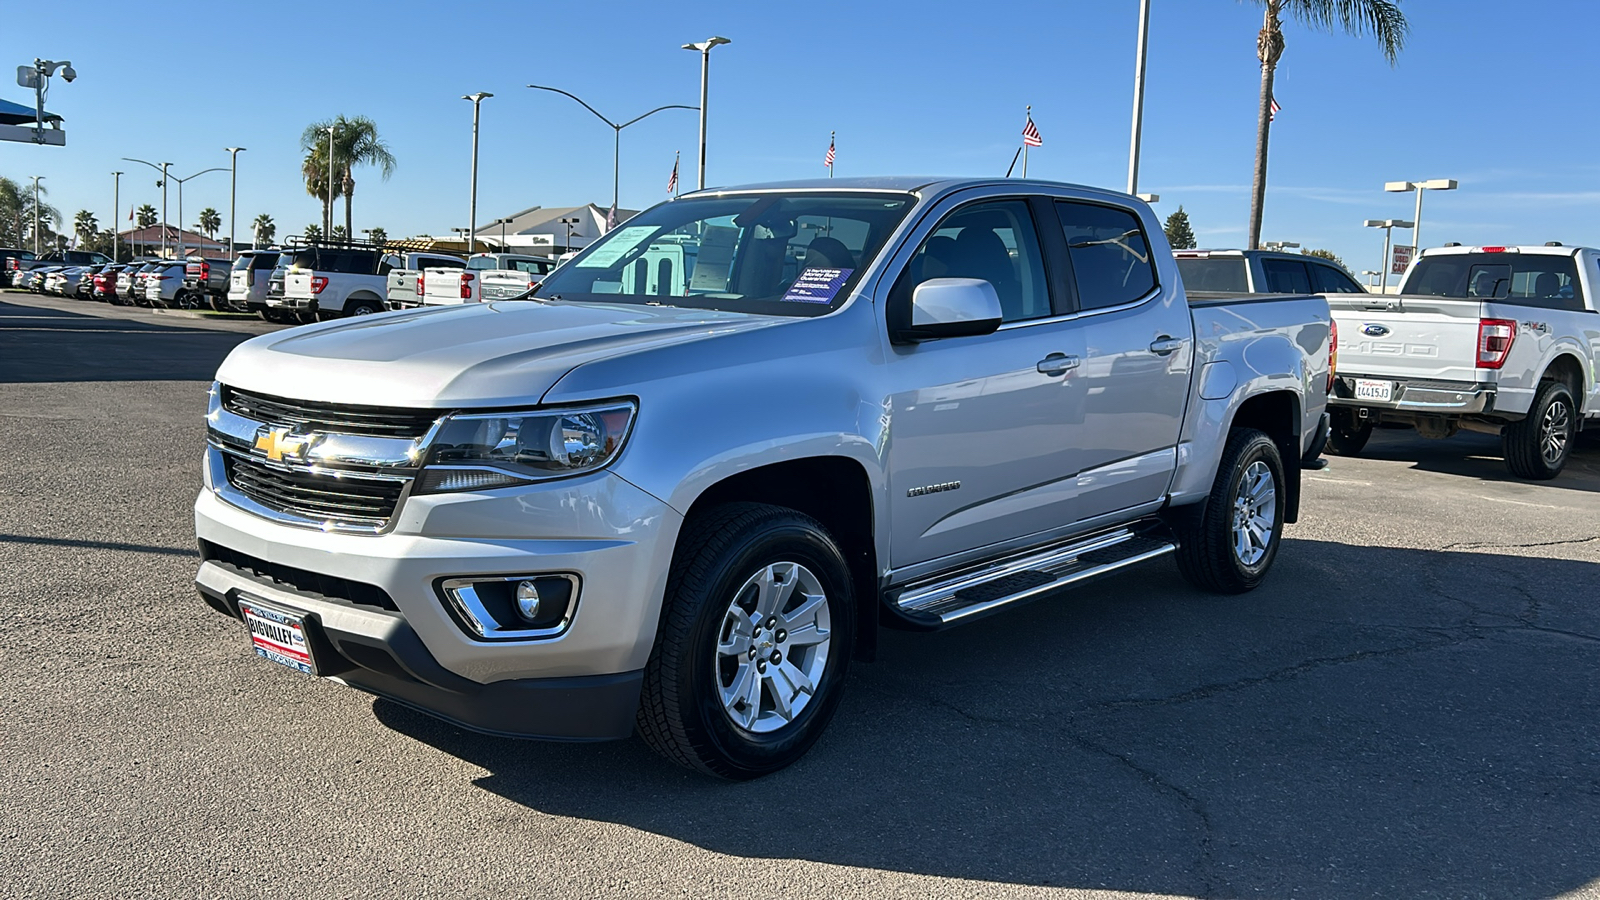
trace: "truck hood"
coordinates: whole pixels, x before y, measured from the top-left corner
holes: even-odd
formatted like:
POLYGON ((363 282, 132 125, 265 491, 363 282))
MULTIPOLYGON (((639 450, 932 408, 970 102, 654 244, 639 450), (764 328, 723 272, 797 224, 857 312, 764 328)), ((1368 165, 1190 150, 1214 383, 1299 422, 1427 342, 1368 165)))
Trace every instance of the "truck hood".
POLYGON ((370 316, 296 328, 254 338, 235 348, 217 371, 224 384, 262 393, 319 402, 430 408, 528 405, 537 402, 562 376, 583 363, 638 350, 711 339, 721 335, 773 326, 790 320, 779 317, 641 305, 514 301, 431 308, 370 316))

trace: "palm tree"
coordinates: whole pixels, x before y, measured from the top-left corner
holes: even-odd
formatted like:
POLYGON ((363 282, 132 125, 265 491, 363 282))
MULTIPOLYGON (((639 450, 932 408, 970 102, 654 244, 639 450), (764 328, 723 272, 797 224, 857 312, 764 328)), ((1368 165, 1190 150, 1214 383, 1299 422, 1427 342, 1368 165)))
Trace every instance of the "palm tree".
POLYGON ((320 238, 323 233, 321 227, 315 224, 308 224, 303 230, 303 236, 308 239, 313 240, 320 238))
MULTIPOLYGON (((7 245, 20 247, 26 244, 24 237, 32 228, 35 202, 32 183, 25 185, 4 177, 0 177, 0 234, 4 234, 7 245)), ((41 246, 51 242, 50 224, 62 221, 61 212, 41 200, 38 205, 41 240, 41 246)), ((37 192, 41 198, 48 195, 48 187, 40 185, 37 192)))
POLYGON ((1261 83, 1258 112, 1258 130, 1249 227, 1249 249, 1259 249, 1266 178, 1269 133, 1271 120, 1275 71, 1285 47, 1281 18, 1285 12, 1308 27, 1326 31, 1338 28, 1353 36, 1372 35, 1378 42, 1387 60, 1394 66, 1410 27, 1399 7, 1400 0, 1252 0, 1264 7, 1264 23, 1258 35, 1257 54, 1261 64, 1261 83))
POLYGON ((301 147, 307 154, 302 167, 308 193, 323 199, 325 207, 325 229, 332 231, 332 210, 328 206, 328 174, 331 167, 334 178, 333 197, 343 197, 345 201, 345 232, 352 232, 352 203, 355 184, 353 169, 356 165, 378 166, 385 181, 390 177, 396 165, 396 159, 379 135, 375 123, 364 116, 347 117, 340 115, 334 119, 311 124, 302 134, 301 147), (330 144, 328 133, 330 127, 334 128, 331 166, 328 158, 330 144))
POLYGON ((221 222, 219 213, 214 208, 208 207, 199 212, 198 228, 211 239, 215 241, 215 232, 220 228, 221 222))
POLYGON ((94 214, 85 209, 81 209, 75 214, 74 229, 80 244, 87 245, 93 240, 98 231, 98 223, 94 214))
POLYGON ((136 211, 136 223, 141 228, 147 228, 155 225, 159 218, 156 209, 150 204, 143 204, 136 211))
POLYGON ((275 237, 276 226, 270 215, 264 213, 257 216, 253 222, 254 246, 258 249, 263 245, 270 245, 275 237))
POLYGON ((344 225, 335 225, 329 233, 331 240, 342 243, 347 241, 348 237, 348 233, 344 225))

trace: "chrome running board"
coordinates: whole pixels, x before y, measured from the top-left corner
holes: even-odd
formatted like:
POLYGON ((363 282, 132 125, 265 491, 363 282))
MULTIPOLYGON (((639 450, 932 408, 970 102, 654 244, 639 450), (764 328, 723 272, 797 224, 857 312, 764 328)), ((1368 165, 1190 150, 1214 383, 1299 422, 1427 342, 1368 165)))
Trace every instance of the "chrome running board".
POLYGON ((1163 531, 1140 523, 1030 552, 1025 555, 1003 559, 934 580, 911 584, 892 597, 891 607, 909 622, 927 628, 940 628, 960 623, 1061 589, 1086 582, 1175 551, 1176 545, 1163 531))

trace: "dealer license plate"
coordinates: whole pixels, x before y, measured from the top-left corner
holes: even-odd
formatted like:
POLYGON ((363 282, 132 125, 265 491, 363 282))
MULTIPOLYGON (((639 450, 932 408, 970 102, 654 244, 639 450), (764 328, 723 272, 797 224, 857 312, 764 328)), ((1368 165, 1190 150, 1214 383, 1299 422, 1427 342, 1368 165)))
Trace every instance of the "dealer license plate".
POLYGON ((317 675, 316 665, 307 637, 304 617, 277 609, 252 600, 241 600, 239 606, 253 647, 258 656, 310 675, 317 675))
POLYGON ((1359 379, 1355 381, 1354 399, 1387 402, 1392 402, 1394 383, 1389 381, 1359 379))

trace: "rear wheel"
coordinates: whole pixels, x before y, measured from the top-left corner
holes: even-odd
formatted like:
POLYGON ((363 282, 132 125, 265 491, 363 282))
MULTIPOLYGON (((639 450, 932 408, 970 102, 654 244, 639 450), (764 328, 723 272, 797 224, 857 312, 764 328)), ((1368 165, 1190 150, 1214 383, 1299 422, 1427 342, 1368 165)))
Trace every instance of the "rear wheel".
POLYGON ((1278 551, 1284 524, 1284 471, 1277 445, 1260 430, 1242 428, 1231 431, 1210 496, 1201 508, 1198 504, 1179 511, 1173 522, 1179 541, 1177 560, 1182 574, 1195 586, 1212 592, 1233 594, 1251 591, 1263 581, 1278 551))
POLYGON ((855 632, 855 608, 847 565, 835 542, 818 521, 790 509, 752 503, 722 505, 687 521, 669 579, 660 629, 647 667, 637 722, 639 733, 652 748, 678 764, 727 779, 746 780, 780 770, 800 758, 824 731, 840 700, 855 632))
POLYGON ((1562 471, 1569 456, 1577 422, 1576 408, 1571 391, 1563 382, 1548 381, 1543 384, 1525 418, 1502 429, 1503 453, 1509 470, 1519 477, 1537 480, 1552 480, 1562 471))
POLYGON ((1370 438, 1373 428, 1372 419, 1359 419, 1355 410, 1347 408, 1336 408, 1331 410, 1329 439, 1327 446, 1330 452, 1342 456, 1355 456, 1360 453, 1370 438))
POLYGON ((348 303, 345 309, 345 316, 359 316, 375 314, 383 311, 382 304, 376 300, 363 299, 359 300, 353 300, 348 303))

